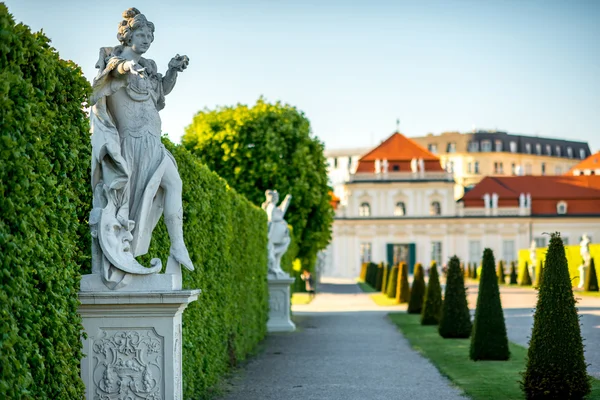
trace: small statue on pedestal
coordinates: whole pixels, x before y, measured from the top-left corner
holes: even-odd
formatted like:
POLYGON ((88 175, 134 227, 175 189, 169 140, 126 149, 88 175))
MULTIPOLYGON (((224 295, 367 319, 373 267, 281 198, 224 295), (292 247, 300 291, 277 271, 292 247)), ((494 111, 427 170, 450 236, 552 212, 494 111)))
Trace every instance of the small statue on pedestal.
POLYGON ((267 213, 268 219, 268 276, 277 278, 281 277, 286 278, 290 276, 281 269, 281 259, 283 255, 287 250, 291 242, 289 229, 287 223, 284 219, 285 214, 289 206, 292 197, 289 193, 278 208, 277 204, 279 201, 279 193, 275 190, 268 190, 265 192, 266 200, 262 205, 262 209, 267 213))
POLYGON ((530 251, 530 260, 531 262, 528 267, 529 268, 529 272, 532 282, 536 282, 536 275, 535 277, 536 271, 537 260, 536 249, 536 244, 535 240, 531 240, 530 251))
POLYGON ((587 234, 583 234, 582 239, 580 243, 580 254, 582 258, 583 262, 579 267, 579 283, 578 288, 583 288, 585 284, 585 280, 587 275, 587 271, 590 265, 591 259, 590 249, 589 248, 590 240, 587 234))

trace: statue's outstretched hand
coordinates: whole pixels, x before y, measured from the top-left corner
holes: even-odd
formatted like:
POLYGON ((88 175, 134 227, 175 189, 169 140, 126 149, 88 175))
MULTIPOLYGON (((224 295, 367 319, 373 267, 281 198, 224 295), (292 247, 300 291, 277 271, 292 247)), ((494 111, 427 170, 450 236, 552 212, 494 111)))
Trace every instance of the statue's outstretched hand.
POLYGON ((172 58, 168 65, 168 69, 173 69, 179 72, 181 72, 185 69, 186 69, 189 63, 189 59, 186 55, 180 56, 178 53, 176 56, 172 58))

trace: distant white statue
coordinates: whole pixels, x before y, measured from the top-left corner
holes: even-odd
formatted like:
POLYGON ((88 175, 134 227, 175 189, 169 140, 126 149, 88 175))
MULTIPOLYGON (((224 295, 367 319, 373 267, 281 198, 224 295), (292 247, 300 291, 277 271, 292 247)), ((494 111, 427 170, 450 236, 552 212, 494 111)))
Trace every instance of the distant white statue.
POLYGON ((375 161, 375 172, 376 174, 380 174, 381 172, 381 160, 377 159, 375 161))
POLYGON ((493 209, 497 209, 498 208, 498 204, 499 196, 497 193, 493 193, 492 196, 492 207, 493 209))
POLYGON ((289 229, 287 223, 284 219, 285 214, 289 206, 292 197, 289 193, 278 208, 277 204, 279 201, 279 193, 275 190, 268 190, 265 192, 266 200, 262 205, 262 209, 267 213, 268 219, 268 275, 274 277, 288 277, 290 276, 281 269, 281 259, 283 255, 287 250, 290 244, 291 240, 289 229))
POLYGON ((419 171, 423 173, 425 172, 425 169, 424 162, 423 158, 420 158, 418 161, 419 167, 419 171))
POLYGON ((521 208, 525 208, 526 206, 526 200, 525 195, 524 193, 520 193, 519 198, 519 207, 521 208))
POLYGON ((580 254, 584 262, 579 266, 579 278, 580 276, 578 288, 583 288, 585 284, 585 280, 587 275, 587 271, 590 265, 591 260, 591 256, 589 247, 590 243, 590 240, 587 234, 583 234, 582 239, 580 243, 580 254))
POLYGON ((536 244, 535 240, 531 240, 530 251, 530 260, 531 262, 528 267, 529 269, 530 276, 532 280, 532 282, 535 282, 536 278, 535 276, 537 261, 536 248, 536 244))
POLYGON ((389 164, 387 159, 383 159, 382 166, 382 170, 384 174, 387 174, 388 172, 389 164))
POLYGON ((483 196, 484 204, 485 209, 488 209, 490 206, 490 195, 489 193, 485 193, 483 196))
POLYGON ((414 174, 415 173, 418 171, 418 162, 416 158, 412 158, 414 159, 411 159, 411 170, 414 174))

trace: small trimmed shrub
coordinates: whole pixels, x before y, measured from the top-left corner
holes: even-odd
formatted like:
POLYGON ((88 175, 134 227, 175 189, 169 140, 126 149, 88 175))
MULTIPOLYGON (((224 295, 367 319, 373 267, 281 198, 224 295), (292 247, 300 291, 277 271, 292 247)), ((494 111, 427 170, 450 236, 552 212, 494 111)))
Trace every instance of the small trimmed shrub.
POLYGON ((504 263, 501 259, 498 264, 498 283, 501 284, 505 284, 505 280, 504 263))
POLYGON ((365 282, 374 288, 376 284, 377 270, 378 267, 376 263, 370 262, 367 268, 367 276, 365 282))
POLYGON ((423 307, 423 303, 425 295, 426 287, 424 279, 424 272, 423 267, 421 263, 417 263, 415 266, 412 286, 410 294, 410 298, 407 312, 410 314, 420 314, 423 307))
POLYGON ((386 263, 382 263, 383 265, 383 278, 381 288, 380 290, 384 295, 387 291, 387 282, 389 277, 389 273, 390 269, 388 264, 386 263))
POLYGON ((501 303, 497 276, 495 270, 495 261, 492 249, 486 248, 483 254, 481 275, 476 309, 470 348, 470 358, 475 361, 480 360, 508 360, 510 356, 508 341, 504 317, 501 303))
POLYGON ((376 277, 375 284, 373 287, 375 290, 380 291, 382 286, 383 280, 383 272, 384 274, 383 267, 383 263, 380 263, 377 267, 377 272, 376 277))
POLYGON ((511 285, 514 285, 518 284, 517 274, 516 265, 516 264, 513 260, 511 263, 510 282, 511 285))
POLYGON ((400 265, 399 274, 399 278, 397 284, 398 286, 396 294, 396 299, 399 304, 406 303, 410 300, 410 288, 408 280, 408 266, 406 262, 402 262, 400 265))
POLYGON ((388 298, 395 298, 396 296, 397 285, 398 279, 398 273, 399 269, 398 265, 391 267, 390 274, 390 279, 388 279, 387 288, 386 294, 388 298))
POLYGON ((532 280, 529 271, 528 263, 526 260, 525 264, 521 277, 520 286, 532 286, 532 280))
POLYGON ((433 260, 429 274, 429 281, 427 286, 421 318, 421 325, 438 325, 441 317, 442 301, 441 287, 440 285, 436 262, 433 260))
POLYGON ((362 263, 361 267, 360 278, 359 276, 360 281, 365 282, 366 282, 367 272, 368 263, 362 263))
POLYGON ((590 261, 590 265, 586 274, 586 277, 584 286, 584 290, 587 291, 593 291, 598 292, 599 290, 597 271, 596 271, 594 259, 592 258, 590 261))
POLYGON ((543 260, 540 259, 537 266, 535 275, 536 281, 536 282, 535 286, 539 288, 541 284, 541 282, 543 278, 544 268, 544 264, 543 260))
POLYGON ((472 263, 467 263, 467 267, 466 276, 468 279, 471 279, 473 275, 471 264, 472 263))
POLYGON ((473 271, 472 271, 473 273, 472 278, 475 280, 479 279, 478 278, 478 267, 476 263, 474 263, 473 266, 473 271))
POLYGON ((468 338, 471 333, 472 325, 467 300, 463 274, 460 268, 460 260, 454 255, 449 261, 446 285, 439 327, 439 332, 442 337, 447 338, 468 338))
POLYGON ((581 399, 591 392, 590 378, 587 373, 579 321, 565 254, 563 243, 559 233, 552 233, 548 248, 544 276, 539 289, 532 333, 529 344, 526 369, 523 374, 523 379, 520 383, 527 399, 581 399))

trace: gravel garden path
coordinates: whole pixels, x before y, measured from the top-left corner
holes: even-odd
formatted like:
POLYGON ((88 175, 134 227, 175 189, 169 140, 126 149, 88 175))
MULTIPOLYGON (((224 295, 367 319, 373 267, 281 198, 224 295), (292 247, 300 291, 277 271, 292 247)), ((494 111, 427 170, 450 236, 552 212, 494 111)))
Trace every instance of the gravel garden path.
POLYGON ((270 334, 265 341, 261 354, 254 358, 231 378, 226 388, 225 400, 335 400, 443 399, 447 400, 462 399, 461 392, 442 376, 430 362, 412 349, 402 335, 386 316, 387 312, 405 310, 407 306, 379 307, 351 281, 329 281, 319 286, 319 293, 311 304, 293 307, 297 331, 292 333, 270 334))

